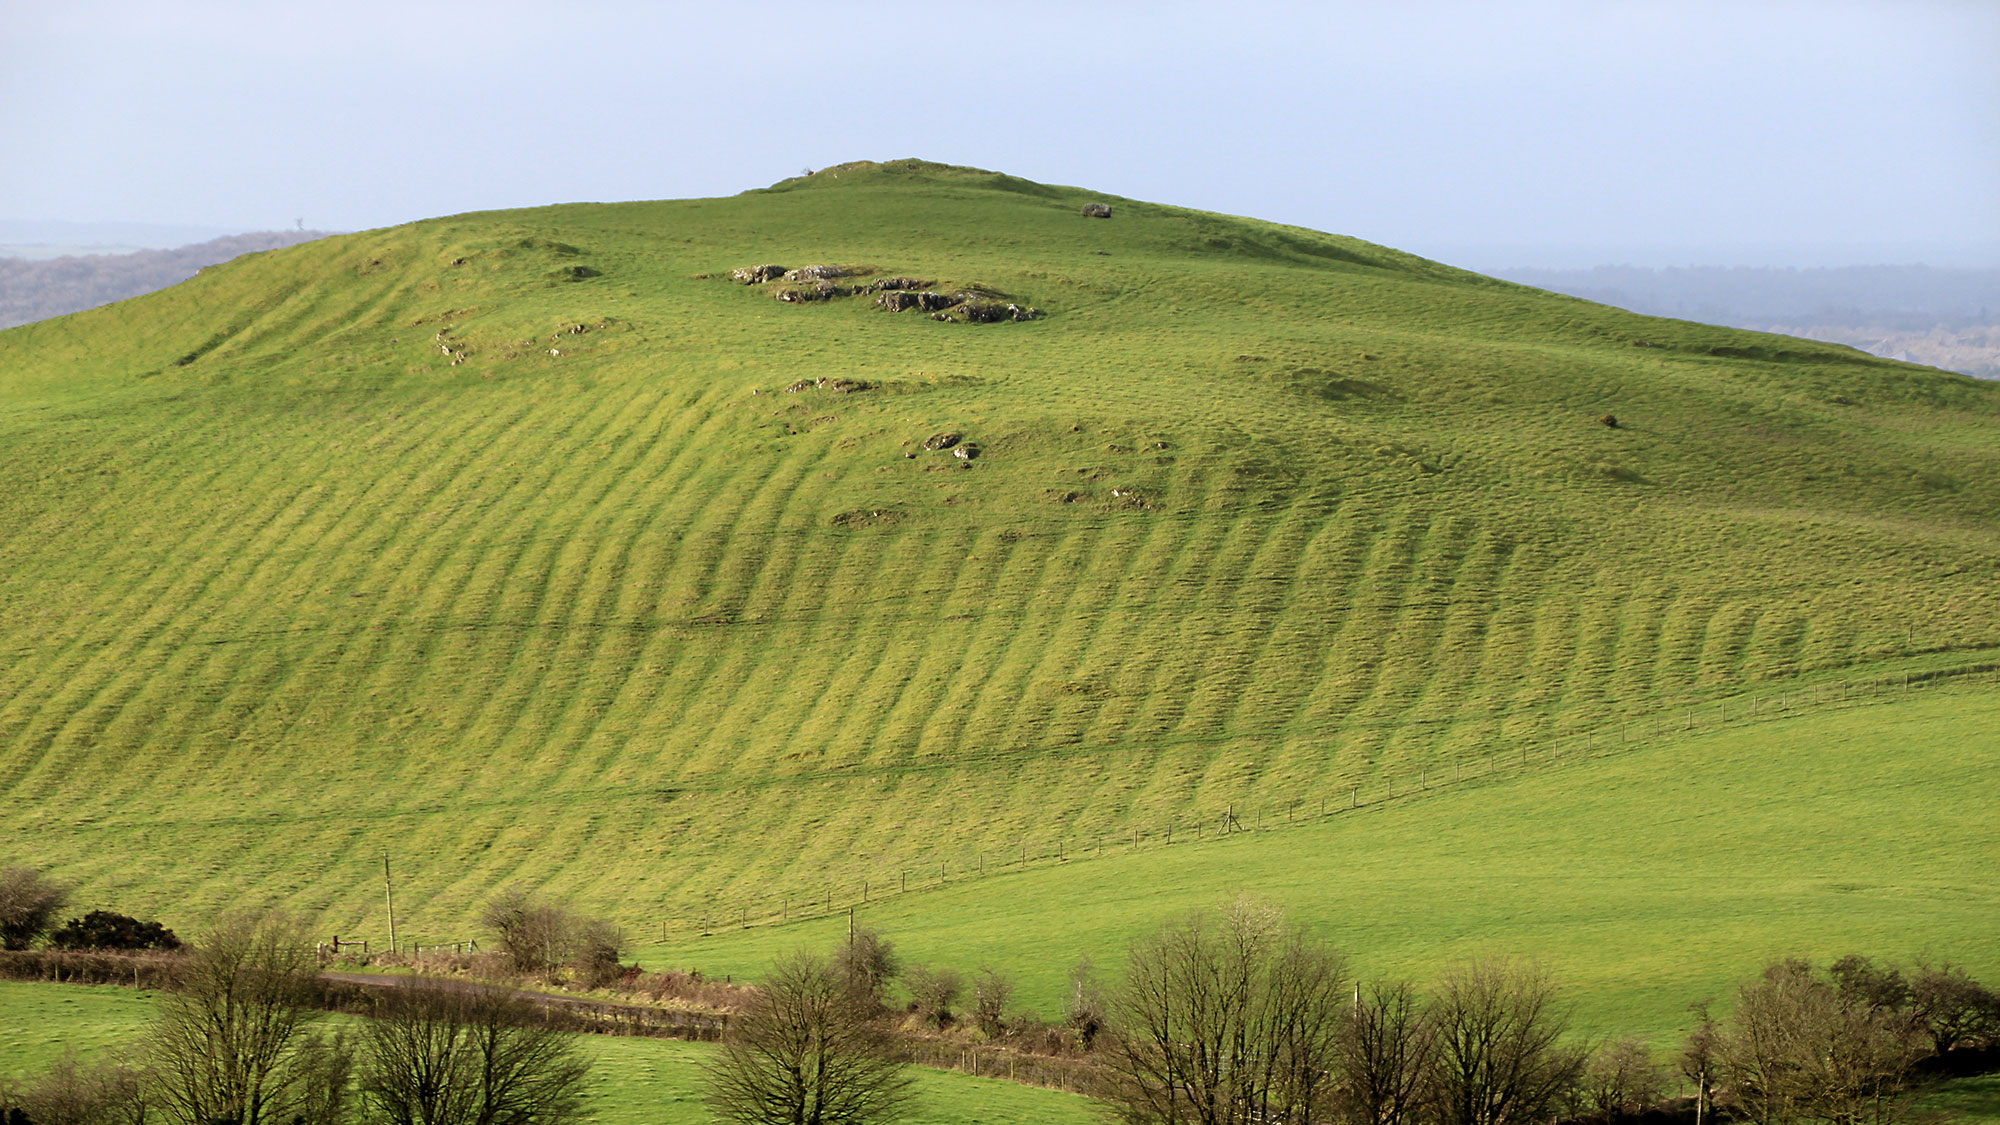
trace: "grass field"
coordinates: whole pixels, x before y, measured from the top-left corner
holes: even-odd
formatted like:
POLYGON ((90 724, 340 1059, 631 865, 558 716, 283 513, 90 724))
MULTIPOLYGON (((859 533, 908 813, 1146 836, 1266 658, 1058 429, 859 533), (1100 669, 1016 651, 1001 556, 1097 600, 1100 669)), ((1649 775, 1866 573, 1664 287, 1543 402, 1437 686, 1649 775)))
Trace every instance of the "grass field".
MULTIPOLYGON (((638 933, 751 894, 766 902, 1068 834, 1078 839, 1458 768, 1641 716, 1995 660, 2000 627, 2000 388, 1827 345, 1643 317, 1473 276, 1354 239, 1118 198, 1109 222, 1076 214, 1096 194, 955 168, 846 167, 727 199, 560 207, 444 218, 246 257, 147 298, 0 333, 0 850, 78 884, 77 907, 110 906, 190 929, 217 910, 272 901, 312 915, 327 934, 383 936, 381 856, 394 857, 402 932, 428 940, 464 938, 483 899, 517 882, 618 918, 638 933), (710 274, 761 262, 833 262, 997 288, 1047 313, 1035 322, 956 326, 872 309, 864 298, 792 306, 710 274), (944 429, 981 445, 977 461, 920 448, 944 429), (785 389, 816 376, 876 383, 862 393, 785 389)), ((1363 827, 1458 840, 1466 856, 1537 839, 1530 824, 1486 842, 1497 787, 1315 831, 1354 863, 1378 847, 1363 827)), ((1139 867, 1127 910, 1095 905, 1059 960, 1238 881, 1139 867)), ((1788 751, 1723 740, 1686 742, 1684 753, 1808 820, 1788 751)), ((1629 901, 1661 948, 1720 915, 1690 893, 1629 901)), ((1758 841, 1713 825, 1711 888, 1762 872, 1758 841)), ((1475 899, 1492 915, 1558 920, 1499 874, 1475 899)), ((1056 875, 1018 884, 1008 905, 1048 918, 1074 893, 1056 875)), ((1363 948, 1386 948, 1399 911, 1355 885, 1345 917, 1376 916, 1363 948)), ((1590 824, 1542 843, 1579 846, 1619 823, 1579 791, 1562 812, 1590 824)), ((1954 847, 1939 878, 1972 887, 1991 856, 1954 847)), ((1809 912, 1760 936, 1815 946, 1809 912)), ((1463 948, 1437 922, 1405 929, 1430 950, 1463 948)), ((1013 939, 983 930, 963 946, 977 953, 1013 939)), ((1246 841, 1240 866, 1281 863, 1246 841)), ((1580 939, 1550 932, 1553 958, 1580 939)))
MULTIPOLYGON (((1102 859, 1083 846, 1078 859, 897 896, 857 912, 860 923, 890 936, 910 960, 974 969, 987 964, 1018 975, 1023 1005, 1057 1017, 1068 971, 1083 956, 1117 979, 1128 942, 1183 910, 1218 907, 1241 892, 1283 903, 1349 953, 1357 972, 1427 981, 1442 962, 1491 954, 1538 958, 1569 987, 1588 1031, 1678 1039, 1691 1001, 1723 999, 1772 959, 1793 954, 1826 959, 1857 951, 1908 963, 1920 957, 1958 961, 1985 980, 2000 980, 1992 922, 2000 916, 2000 852, 1986 845, 2000 827, 1993 785, 2000 776, 2000 693, 1985 691, 1802 714, 1653 746, 1634 745, 1595 759, 1451 785, 1311 823, 1130 851, 1114 843, 1102 859)), ((749 974, 793 947, 830 947, 846 934, 845 916, 674 939, 657 957, 714 974, 749 974)))

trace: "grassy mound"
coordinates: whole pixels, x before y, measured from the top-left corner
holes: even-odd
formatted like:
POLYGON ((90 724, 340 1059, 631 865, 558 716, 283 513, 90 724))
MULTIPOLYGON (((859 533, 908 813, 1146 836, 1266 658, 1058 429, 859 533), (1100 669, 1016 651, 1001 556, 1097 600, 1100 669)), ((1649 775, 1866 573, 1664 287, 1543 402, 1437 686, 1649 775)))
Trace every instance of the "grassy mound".
POLYGON ((1061 832, 1110 834, 1172 815, 1436 770, 1671 707, 1851 676, 1987 662, 2000 644, 2000 388, 1827 345, 1638 316, 1479 277, 1350 238, 1118 198, 1109 221, 1079 214, 1101 195, 972 170, 899 162, 841 167, 728 199, 558 207, 451 217, 254 255, 138 301, 0 332, 0 814, 8 856, 81 883, 81 896, 190 930, 207 912, 266 898, 316 913, 329 931, 381 933, 380 856, 395 856, 404 933, 460 939, 478 902, 509 882, 548 889, 645 931, 731 895, 813 895, 829 881, 1061 832), (856 300, 785 303, 716 277, 759 263, 874 263, 920 279, 974 279, 1041 315, 1002 326, 943 323, 856 300))

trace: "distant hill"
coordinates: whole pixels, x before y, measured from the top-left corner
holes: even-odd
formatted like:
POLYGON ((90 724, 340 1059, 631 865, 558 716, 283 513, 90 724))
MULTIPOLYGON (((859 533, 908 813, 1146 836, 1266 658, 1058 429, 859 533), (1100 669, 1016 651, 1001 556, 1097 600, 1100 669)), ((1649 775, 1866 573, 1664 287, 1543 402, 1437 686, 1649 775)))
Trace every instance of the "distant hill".
POLYGON ((1922 266, 1881 266, 1799 269, 1697 267, 1660 269, 1609 265, 1585 270, 1520 268, 1494 271, 1509 280, 1645 313, 1780 333, 1843 344, 1880 356, 1986 377, 2000 377, 2000 270, 1945 269, 1922 266))
POLYGON ((124 300, 184 281, 204 268, 225 262, 243 254, 279 248, 326 237, 327 231, 273 231, 228 236, 170 249, 156 249, 117 254, 68 255, 40 260, 0 256, 0 329, 124 300))
MULTIPOLYGON (((1230 828, 1229 809, 1272 812, 1494 769, 1697 722, 1873 679, 2000 664, 2000 386, 1807 340, 1641 315, 1462 271, 1364 240, 939 164, 850 164, 727 198, 557 206, 446 217, 244 256, 136 300, 0 331, 0 827, 8 862, 44 865, 88 901, 190 929, 216 910, 277 899, 342 934, 381 933, 383 853, 393 853, 399 931, 431 940, 471 936, 481 901, 512 883, 561 895, 652 936, 754 895, 778 916, 851 887, 858 898, 1086 840, 1100 849, 1167 821, 1230 828)), ((1990 847, 1913 828, 1895 835, 1980 887, 1990 847)), ((1740 846, 1838 850, 1843 842, 1775 810, 1740 846)), ((1688 974, 1706 949, 1650 916, 1614 919, 1688 974)), ((1756 742, 1730 744, 1728 769, 1704 770, 1711 743, 1683 743, 1686 774, 1759 780, 1756 742)), ((1805 942, 1816 916, 1745 898, 1758 930, 1805 942)), ((1166 903, 1143 883, 1118 889, 1120 915, 1151 920, 1166 903)), ((1828 781, 1801 769, 1773 810, 1828 781)))

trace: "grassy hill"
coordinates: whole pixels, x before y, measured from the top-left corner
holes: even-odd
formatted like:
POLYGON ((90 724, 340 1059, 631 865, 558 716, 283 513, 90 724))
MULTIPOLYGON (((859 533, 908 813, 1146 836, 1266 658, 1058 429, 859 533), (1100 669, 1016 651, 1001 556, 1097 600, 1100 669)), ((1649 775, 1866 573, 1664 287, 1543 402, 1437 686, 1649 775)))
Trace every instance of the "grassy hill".
POLYGON ((146 298, 0 333, 0 848, 81 884, 79 903, 155 914, 188 929, 213 910, 268 899, 315 913, 328 931, 382 933, 380 856, 394 855, 404 932, 461 938, 477 903, 509 882, 545 888, 646 931, 741 896, 802 896, 936 860, 1338 794, 1700 704, 1992 664, 2000 639, 2000 388, 1819 343, 1643 317, 1476 276, 1353 239, 908 161, 845 166, 727 199, 560 207, 450 217, 249 256, 146 298), (1044 314, 1033 321, 963 325, 877 309, 868 296, 788 304, 727 274, 759 263, 846 265, 994 292, 1044 314), (922 447, 946 430, 981 448, 976 460, 922 447))

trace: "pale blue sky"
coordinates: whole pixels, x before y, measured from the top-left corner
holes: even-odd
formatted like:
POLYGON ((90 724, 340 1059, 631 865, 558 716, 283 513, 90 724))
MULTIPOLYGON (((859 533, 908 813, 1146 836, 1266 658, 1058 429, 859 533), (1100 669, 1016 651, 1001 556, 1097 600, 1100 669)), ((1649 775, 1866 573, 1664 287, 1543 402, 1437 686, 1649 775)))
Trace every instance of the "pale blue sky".
POLYGON ((2000 266, 2000 2, 1985 0, 1442 3, 1050 3, 900 0, 723 3, 125 0, 8 0, 0 23, 0 218, 190 224, 237 230, 293 225, 347 230, 498 206, 728 194, 836 161, 916 156, 1345 233, 1468 264, 1824 264, 1894 262, 2000 266))

